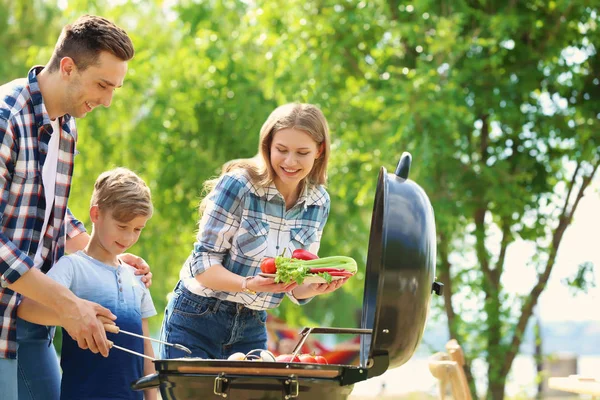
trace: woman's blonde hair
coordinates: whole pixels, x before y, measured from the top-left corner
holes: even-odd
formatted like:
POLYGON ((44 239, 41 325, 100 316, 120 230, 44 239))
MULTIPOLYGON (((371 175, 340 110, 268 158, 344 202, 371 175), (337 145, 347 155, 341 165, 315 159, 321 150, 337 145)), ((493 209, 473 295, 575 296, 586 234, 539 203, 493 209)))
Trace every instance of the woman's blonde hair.
MULTIPOLYGON (((306 132, 316 143, 320 153, 306 179, 309 185, 325 185, 327 180, 327 167, 330 151, 330 140, 328 123, 321 110, 315 105, 303 103, 289 103, 276 108, 269 116, 260 131, 258 153, 252 158, 231 160, 223 165, 219 178, 209 180, 204 183, 203 194, 207 195, 215 186, 221 176, 235 170, 243 170, 254 185, 264 188, 272 183, 276 175, 270 162, 271 152, 271 146, 275 133, 280 130, 289 128, 306 132)), ((200 213, 205 209, 206 196, 200 204, 200 213)))

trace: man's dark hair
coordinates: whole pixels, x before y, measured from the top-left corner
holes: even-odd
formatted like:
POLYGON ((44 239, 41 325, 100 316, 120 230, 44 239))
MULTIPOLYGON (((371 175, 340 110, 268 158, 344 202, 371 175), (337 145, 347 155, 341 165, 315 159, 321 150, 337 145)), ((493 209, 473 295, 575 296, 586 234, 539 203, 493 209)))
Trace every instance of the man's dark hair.
POLYGON ((134 54, 133 44, 125 31, 103 17, 88 15, 84 15, 71 24, 64 27, 55 47, 53 54, 48 64, 48 71, 51 72, 59 69, 60 60, 65 57, 71 57, 79 70, 84 70, 97 63, 100 53, 104 51, 108 52, 120 59, 124 61, 128 61, 133 58, 134 54))

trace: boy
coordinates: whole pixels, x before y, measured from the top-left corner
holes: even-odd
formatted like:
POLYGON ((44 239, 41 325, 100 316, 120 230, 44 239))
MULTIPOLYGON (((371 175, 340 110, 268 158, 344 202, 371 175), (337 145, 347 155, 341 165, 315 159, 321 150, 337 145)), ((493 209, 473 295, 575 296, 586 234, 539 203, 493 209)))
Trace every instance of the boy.
MULTIPOLYGON (((117 318, 117 325, 123 330, 147 336, 149 332, 147 318, 156 314, 149 291, 135 274, 133 267, 119 260, 118 256, 135 244, 153 211, 150 192, 143 180, 130 170, 121 167, 101 174, 96 181, 91 201, 90 216, 93 226, 90 240, 85 249, 61 258, 46 275, 70 289, 78 297, 95 302, 109 309, 117 318)), ((61 365, 63 372, 61 387, 61 399, 142 399, 142 393, 130 390, 131 382, 155 371, 152 361, 118 350, 112 350, 107 358, 80 348, 74 340, 63 330, 61 365)), ((59 322, 57 314, 48 308, 26 297, 17 309, 19 317, 38 324, 53 325, 59 322)), ((121 333, 108 335, 109 340, 122 347, 154 357, 152 347, 148 341, 121 333)), ((146 399, 157 399, 155 388, 146 391, 146 399)))

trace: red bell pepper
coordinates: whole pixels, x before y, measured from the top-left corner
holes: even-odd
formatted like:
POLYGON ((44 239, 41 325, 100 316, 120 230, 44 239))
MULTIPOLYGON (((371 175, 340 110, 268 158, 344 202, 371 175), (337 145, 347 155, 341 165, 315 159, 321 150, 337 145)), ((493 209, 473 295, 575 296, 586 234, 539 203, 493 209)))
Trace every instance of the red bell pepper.
POLYGON ((316 255, 306 250, 302 249, 295 249, 292 254, 292 258, 303 260, 312 260, 320 258, 316 255))
POLYGON ((327 273, 336 272, 342 272, 346 271, 345 269, 341 268, 332 268, 324 267, 322 268, 312 268, 308 271, 311 273, 315 274, 327 272, 327 273))
POLYGON ((333 272, 328 272, 332 277, 337 276, 346 277, 350 277, 354 275, 355 274, 349 271, 331 271, 333 272))

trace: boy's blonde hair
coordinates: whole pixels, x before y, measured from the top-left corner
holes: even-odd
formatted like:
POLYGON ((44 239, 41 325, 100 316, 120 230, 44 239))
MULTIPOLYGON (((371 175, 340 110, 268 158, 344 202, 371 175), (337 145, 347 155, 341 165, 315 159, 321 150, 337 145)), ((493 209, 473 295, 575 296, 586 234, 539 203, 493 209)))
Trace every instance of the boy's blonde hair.
POLYGON ((119 167, 102 173, 96 180, 91 200, 91 206, 96 205, 102 211, 107 211, 111 212, 113 218, 121 222, 128 222, 138 216, 144 216, 150 218, 153 213, 153 209, 150 190, 144 181, 132 171, 126 168, 119 167))

